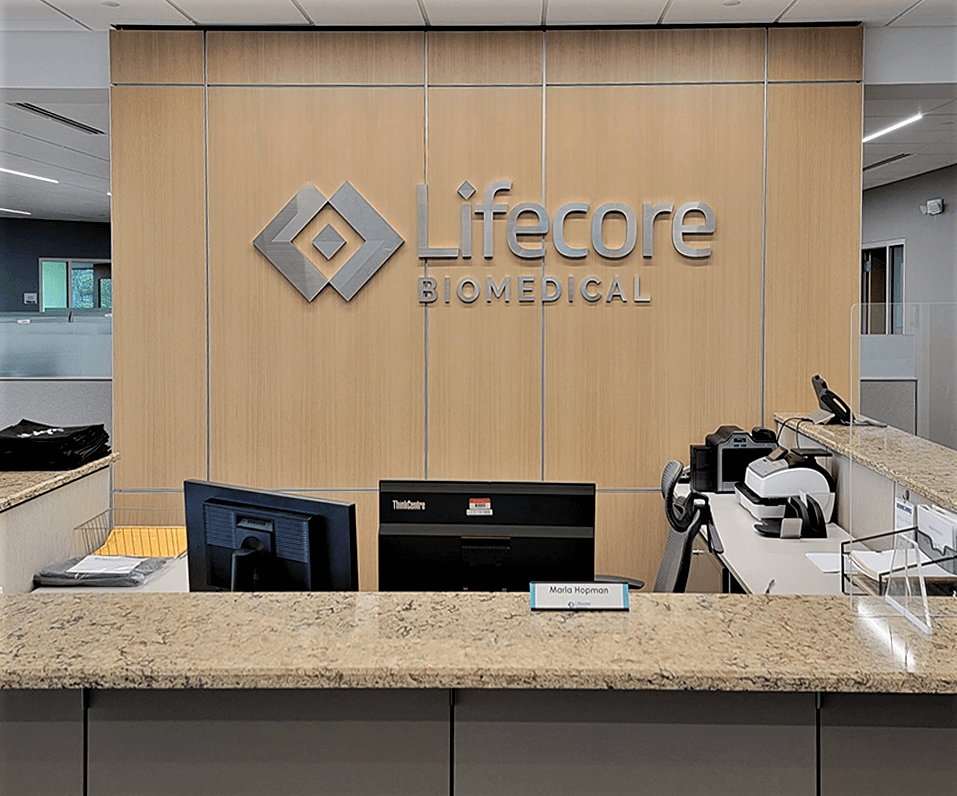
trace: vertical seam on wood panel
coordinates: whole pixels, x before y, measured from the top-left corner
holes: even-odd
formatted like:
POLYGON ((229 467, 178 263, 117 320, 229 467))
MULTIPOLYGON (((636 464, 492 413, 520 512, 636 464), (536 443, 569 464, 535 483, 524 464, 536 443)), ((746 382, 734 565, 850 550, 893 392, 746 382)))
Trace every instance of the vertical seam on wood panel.
POLYGON ((767 355, 767 279, 768 175, 768 105, 769 29, 765 28, 764 78, 763 101, 763 142, 762 235, 761 303, 761 364, 760 395, 760 416, 762 425, 766 425, 767 355))
MULTIPOLYGON (((851 298, 850 311, 850 347, 848 367, 851 385, 856 385, 856 390, 852 389, 852 400, 856 400, 859 413, 861 404, 861 380, 860 355, 861 311, 857 308, 861 299, 862 286, 861 260, 863 244, 863 141, 862 139, 859 150, 859 178, 857 195, 861 198, 858 207, 858 225, 861 231, 857 248, 856 280, 851 298), (855 340, 857 349, 856 364, 855 363, 855 340)), ((863 139, 864 128, 864 74, 866 51, 866 39, 862 31, 861 54, 861 80, 857 83, 860 87, 860 107, 858 137, 863 139)), ((915 433, 917 430, 917 399, 915 382, 915 433)), ((906 251, 903 265, 906 279, 906 251)))
MULTIPOLYGON (((429 397, 430 378, 429 365, 429 304, 423 304, 424 320, 423 332, 424 336, 424 411, 423 426, 424 432, 423 445, 423 477, 428 480, 429 464, 429 412, 430 408, 429 397)), ((429 95, 428 52, 429 34, 426 30, 423 34, 423 54, 424 60, 423 71, 424 113, 423 163, 424 177, 427 192, 429 187, 428 157, 429 137, 429 95)), ((425 278, 429 275, 429 262, 427 258, 423 262, 425 278)))
POLYGON ((211 481, 211 372, 210 349, 210 281, 209 202, 209 130, 208 107, 208 31, 203 31, 203 66, 204 76, 203 80, 204 98, 204 159, 205 173, 204 177, 205 207, 205 271, 206 293, 205 299, 206 307, 206 418, 206 479, 211 481))
MULTIPOLYGON (((111 421, 110 430, 113 452, 117 449, 116 441, 116 374, 115 351, 115 322, 111 318, 111 336, 112 342, 110 356, 111 363, 110 374, 110 401, 111 421)), ((114 209, 112 196, 114 169, 114 163, 112 139, 111 135, 109 154, 110 227, 111 297, 112 303, 112 273, 115 263, 115 254, 117 250, 115 239, 114 209)), ((111 511, 114 507, 113 495, 115 487, 114 479, 116 465, 115 461, 110 467, 110 487, 109 506, 111 511)), ((113 122, 113 96, 112 92, 115 87, 111 80, 109 91, 109 108, 111 131, 113 122)), ((42 308, 42 278, 41 276, 38 294, 38 305, 42 308)))
MULTIPOLYGON (((541 312, 541 330, 540 353, 541 361, 540 384, 540 480, 545 481, 545 462, 546 382, 546 305, 542 301, 541 312)), ((547 31, 542 31, 542 70, 541 74, 542 90, 541 167, 541 206, 546 207, 546 121, 547 51, 547 31)), ((543 252, 541 276, 544 281, 546 258, 547 254, 543 252)))

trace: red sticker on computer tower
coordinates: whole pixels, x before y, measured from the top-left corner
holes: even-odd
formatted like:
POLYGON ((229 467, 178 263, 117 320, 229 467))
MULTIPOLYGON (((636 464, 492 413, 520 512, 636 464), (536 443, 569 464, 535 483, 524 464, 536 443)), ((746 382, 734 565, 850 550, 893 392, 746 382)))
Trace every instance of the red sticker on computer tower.
POLYGON ((469 498, 469 505, 466 513, 469 516, 492 516, 491 498, 485 497, 481 498, 469 498))

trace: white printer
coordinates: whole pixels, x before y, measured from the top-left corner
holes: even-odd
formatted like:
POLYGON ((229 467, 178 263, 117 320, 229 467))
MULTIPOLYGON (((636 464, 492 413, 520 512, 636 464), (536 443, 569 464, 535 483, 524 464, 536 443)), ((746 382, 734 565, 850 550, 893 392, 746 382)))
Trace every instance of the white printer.
POLYGON ((789 497, 808 496, 814 498, 822 510, 826 522, 830 520, 834 506, 835 481, 815 460, 815 456, 828 455, 826 451, 789 451, 780 447, 771 453, 750 463, 745 472, 745 480, 734 485, 739 502, 757 519, 784 518, 789 497))

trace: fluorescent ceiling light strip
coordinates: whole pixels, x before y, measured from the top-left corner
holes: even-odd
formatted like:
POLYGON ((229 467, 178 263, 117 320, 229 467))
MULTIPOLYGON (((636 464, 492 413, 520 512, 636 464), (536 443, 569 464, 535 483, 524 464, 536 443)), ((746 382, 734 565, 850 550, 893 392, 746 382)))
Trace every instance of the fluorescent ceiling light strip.
POLYGON ((12 170, 0 167, 0 172, 2 172, 14 175, 21 176, 42 181, 59 184, 58 180, 12 170))
POLYGON ((884 129, 866 136, 862 139, 862 143, 866 143, 876 138, 884 135, 893 131, 922 119, 923 114, 918 112, 917 114, 892 125, 884 129))
POLYGON ((26 211, 17 210, 4 208, 0 208, 0 212, 19 214, 26 215, 31 215, 31 213, 26 211))

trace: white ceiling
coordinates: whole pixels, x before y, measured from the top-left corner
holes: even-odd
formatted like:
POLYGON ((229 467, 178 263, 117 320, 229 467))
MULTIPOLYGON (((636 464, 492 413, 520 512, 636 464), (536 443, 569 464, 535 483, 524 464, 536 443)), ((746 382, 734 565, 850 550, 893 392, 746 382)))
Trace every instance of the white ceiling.
MULTIPOLYGON (((870 27, 924 27, 957 25, 957 0, 673 0, 0 0, 0 32, 35 31, 47 32, 102 31, 121 26, 309 26, 376 27, 653 25, 842 22, 861 22, 870 27)), ((0 167, 59 179, 58 185, 0 173, 0 217, 22 217, 2 209, 29 210, 33 218, 100 221, 109 221, 109 87, 95 89, 0 89, 0 167), (104 131, 104 135, 91 135, 9 105, 25 101, 104 131)), ((926 116, 918 123, 864 145, 864 189, 957 163, 957 86, 936 84, 924 86, 865 86, 865 134, 922 111, 926 116), (898 155, 907 156, 869 170, 868 166, 898 155)))
POLYGON ((957 24, 957 4, 952 0, 533 0, 531 0, 0 0, 0 30, 103 30, 122 25, 215 25, 420 26, 599 25, 791 23, 857 21, 872 26, 929 26, 957 24))

